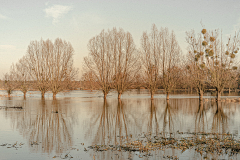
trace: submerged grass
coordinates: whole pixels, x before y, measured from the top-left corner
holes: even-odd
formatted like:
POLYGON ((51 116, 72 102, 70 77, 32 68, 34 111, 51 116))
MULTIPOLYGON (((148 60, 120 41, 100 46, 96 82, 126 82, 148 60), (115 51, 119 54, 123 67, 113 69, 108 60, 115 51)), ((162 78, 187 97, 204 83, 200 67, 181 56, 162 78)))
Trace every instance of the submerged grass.
POLYGON ((240 152, 240 141, 236 139, 234 135, 226 133, 222 134, 215 133, 195 132, 179 132, 179 131, 174 134, 170 133, 166 137, 166 134, 160 133, 153 137, 151 133, 145 134, 144 133, 138 137, 134 140, 129 138, 129 136, 122 138, 126 140, 123 144, 109 145, 92 145, 87 148, 97 151, 109 151, 107 150, 116 151, 126 151, 135 152, 135 151, 147 153, 146 155, 151 156, 151 154, 147 154, 151 151, 158 150, 164 150, 170 148, 180 150, 183 152, 190 149, 194 149, 194 150, 202 155, 204 153, 212 153, 220 155, 227 154, 231 156, 240 152))

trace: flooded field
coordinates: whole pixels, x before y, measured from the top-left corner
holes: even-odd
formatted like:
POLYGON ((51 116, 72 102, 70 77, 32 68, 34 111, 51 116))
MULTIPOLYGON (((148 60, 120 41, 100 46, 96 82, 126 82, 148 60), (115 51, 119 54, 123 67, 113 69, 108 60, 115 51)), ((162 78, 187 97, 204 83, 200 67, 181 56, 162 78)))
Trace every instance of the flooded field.
MULTIPOLYGON (((61 159, 84 160, 88 159, 97 160, 127 159, 131 160, 142 159, 209 159, 240 159, 239 153, 240 149, 240 102, 217 102, 211 100, 215 98, 210 93, 205 94, 203 103, 199 103, 198 95, 184 93, 171 95, 168 103, 165 99, 165 95, 160 93, 155 95, 155 99, 151 101, 150 96, 146 90, 139 91, 131 91, 124 93, 120 102, 117 98, 117 94, 113 93, 109 94, 105 102, 100 91, 73 91, 57 95, 57 100, 52 100, 51 94, 47 92, 45 100, 41 100, 40 92, 29 92, 25 101, 20 92, 14 92, 12 97, 0 97, 0 160, 23 159, 28 160, 37 159, 41 160, 46 159, 61 159)), ((238 93, 231 93, 231 95, 224 95, 222 99, 235 99, 239 97, 238 93)), ((6 95, 5 91, 0 91, 2 95, 6 95)))

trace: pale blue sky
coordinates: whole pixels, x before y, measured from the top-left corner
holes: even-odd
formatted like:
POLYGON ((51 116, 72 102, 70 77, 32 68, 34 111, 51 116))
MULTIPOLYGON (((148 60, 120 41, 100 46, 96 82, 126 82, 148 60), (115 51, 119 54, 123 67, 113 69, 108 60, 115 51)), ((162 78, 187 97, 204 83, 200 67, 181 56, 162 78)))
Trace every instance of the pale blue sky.
POLYGON ((122 28, 132 34, 136 45, 140 48, 140 39, 144 30, 149 32, 154 22, 158 28, 163 27, 167 27, 175 32, 178 41, 184 53, 186 51, 185 32, 194 29, 201 32, 202 27, 200 21, 204 24, 207 29, 222 29, 224 35, 233 34, 235 30, 240 30, 240 1, 234 0, 147 0, 117 0, 66 0, 55 0, 51 1, 37 0, 0 0, 0 79, 2 74, 8 71, 11 64, 17 62, 22 56, 26 54, 27 47, 32 40, 49 39, 54 40, 58 37, 70 42, 73 46, 75 50, 74 61, 76 67, 81 68, 83 59, 88 53, 87 46, 89 39, 100 33, 102 29, 112 29, 113 27, 122 28))

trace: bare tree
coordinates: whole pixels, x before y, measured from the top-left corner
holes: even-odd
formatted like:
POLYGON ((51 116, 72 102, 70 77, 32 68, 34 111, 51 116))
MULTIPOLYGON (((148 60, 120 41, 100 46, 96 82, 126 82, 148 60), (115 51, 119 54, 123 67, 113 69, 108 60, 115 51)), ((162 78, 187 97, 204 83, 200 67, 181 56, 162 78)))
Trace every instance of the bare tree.
POLYGON ((30 85, 30 73, 29 69, 27 65, 27 61, 26 56, 24 56, 18 61, 19 62, 15 64, 16 69, 15 72, 17 78, 18 84, 18 88, 23 92, 24 96, 24 98, 26 98, 26 94, 29 89, 30 85))
POLYGON ((157 89, 157 84, 159 79, 160 59, 160 45, 159 32, 155 24, 152 27, 152 30, 150 34, 147 34, 147 32, 144 32, 141 38, 141 51, 142 55, 141 60, 143 64, 143 68, 144 72, 143 78, 146 82, 148 90, 149 89, 151 96, 151 98, 152 100, 157 89))
POLYGON ((41 39, 40 41, 31 41, 28 47, 27 52, 28 65, 30 72, 30 74, 32 78, 35 82, 37 86, 37 87, 41 93, 42 98, 44 98, 45 93, 47 92, 49 88, 50 70, 50 52, 54 51, 53 50, 53 45, 50 40, 47 40, 45 41, 41 39))
POLYGON ((194 30, 190 30, 192 31, 186 32, 186 40, 189 45, 188 48, 188 54, 186 66, 191 76, 192 80, 192 84, 194 88, 196 88, 199 95, 199 99, 200 101, 203 100, 203 95, 205 90, 208 77, 208 71, 206 66, 206 62, 205 51, 203 45, 203 39, 202 34, 198 34, 196 35, 194 30))
POLYGON ((180 68, 181 63, 180 62, 182 53, 177 41, 175 35, 173 31, 169 34, 169 32, 167 28, 161 28, 160 37, 161 44, 160 45, 161 61, 160 61, 162 66, 161 68, 162 78, 161 76, 161 81, 162 83, 167 96, 166 99, 169 100, 169 95, 173 88, 175 88, 180 77, 180 74, 177 74, 181 71, 180 68))
POLYGON ((113 30, 109 32, 111 39, 110 38, 111 51, 113 58, 113 69, 114 67, 113 74, 113 87, 117 90, 118 94, 118 99, 120 99, 123 92, 132 85, 133 80, 136 78, 136 75, 139 70, 139 65, 137 64, 138 60, 137 52, 136 51, 134 42, 132 36, 129 32, 124 32, 124 30, 119 28, 119 32, 116 28, 113 28, 113 30))
POLYGON ((66 89, 68 84, 75 79, 78 73, 77 69, 73 67, 73 53, 74 51, 72 45, 68 42, 61 40, 63 39, 57 38, 54 43, 53 46, 53 51, 49 53, 49 79, 50 90, 52 91, 54 100, 56 98, 56 94, 64 89, 66 89))
POLYGON ((106 97, 110 90, 113 84, 113 57, 111 50, 111 38, 110 31, 105 33, 104 29, 100 34, 95 37, 91 38, 88 44, 89 54, 88 56, 84 58, 84 63, 85 71, 87 72, 91 71, 93 75, 95 80, 99 85, 104 95, 104 99, 106 99, 106 97))
POLYGON ((169 34, 168 28, 161 28, 159 31, 154 23, 150 35, 144 32, 141 40, 142 51, 143 55, 142 57, 142 61, 144 65, 145 75, 145 80, 150 91, 151 95, 151 99, 153 99, 153 96, 158 86, 160 81, 167 95, 167 99, 169 99, 169 94, 172 89, 176 87, 176 83, 179 77, 176 72, 179 71, 180 57, 182 52, 176 40, 175 35, 173 31, 169 34))
POLYGON ((187 40, 191 47, 192 51, 195 55, 195 67, 199 76, 197 78, 199 79, 198 82, 202 81, 201 85, 207 82, 216 89, 217 93, 217 100, 220 100, 221 93, 224 89, 229 81, 231 81, 231 71, 238 69, 234 64, 235 53, 238 53, 239 41, 239 34, 235 34, 233 38, 230 37, 226 46, 226 48, 223 44, 222 38, 219 38, 219 30, 212 31, 208 31, 208 33, 206 29, 202 29, 202 34, 199 34, 197 38, 195 36, 194 31, 190 32, 187 32, 187 40), (204 75, 208 75, 207 76, 202 77, 204 75))
POLYGON ((73 80, 78 72, 73 66, 73 49, 70 43, 57 38, 54 43, 48 39, 49 40, 32 41, 28 47, 27 54, 28 63, 28 67, 30 70, 30 74, 33 80, 36 81, 38 89, 41 91, 42 99, 46 91, 51 90, 53 94, 53 98, 55 98, 57 93, 62 90, 64 85, 68 84, 69 82, 73 80))

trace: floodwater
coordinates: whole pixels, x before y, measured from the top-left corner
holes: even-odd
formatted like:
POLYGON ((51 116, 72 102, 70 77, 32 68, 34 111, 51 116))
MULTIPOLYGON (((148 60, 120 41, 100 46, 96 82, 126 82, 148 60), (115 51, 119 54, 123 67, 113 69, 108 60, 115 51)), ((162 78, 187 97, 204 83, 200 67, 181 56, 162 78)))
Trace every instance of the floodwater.
MULTIPOLYGON (((29 92, 25 101, 21 93, 17 91, 13 93, 13 97, 0 97, 0 160, 12 160, 19 159, 30 160, 35 159, 44 160, 53 159, 90 160, 135 159, 168 159, 172 156, 181 159, 240 159, 239 154, 231 155, 227 154, 207 153, 200 154, 192 148, 183 151, 178 149, 167 148, 163 150, 158 150, 150 151, 147 156, 143 153, 139 151, 119 151, 117 150, 99 151, 89 148, 89 146, 98 145, 120 145, 125 143, 126 137, 131 137, 132 140, 136 140, 141 136, 145 134, 157 135, 160 133, 167 137, 172 136, 180 137, 179 132, 192 133, 204 132, 207 133, 217 133, 221 134, 226 133, 234 135, 235 139, 240 140, 240 102, 223 102, 217 103, 211 100, 212 96, 209 93, 204 96, 207 100, 200 104, 197 95, 184 93, 171 95, 168 103, 165 99, 165 95, 160 93, 156 95, 153 101, 150 100, 150 96, 146 90, 130 91, 123 94, 121 101, 118 101, 116 92, 110 93, 105 102, 100 91, 73 91, 57 95, 57 99, 53 101, 51 93, 47 93, 45 100, 41 100, 40 92, 29 92), (22 109, 16 108, 21 106, 22 109)), ((238 93, 231 93, 231 96, 226 95, 222 98, 238 98, 238 93)), ((0 91, 0 94, 6 95, 5 91, 0 91)))

